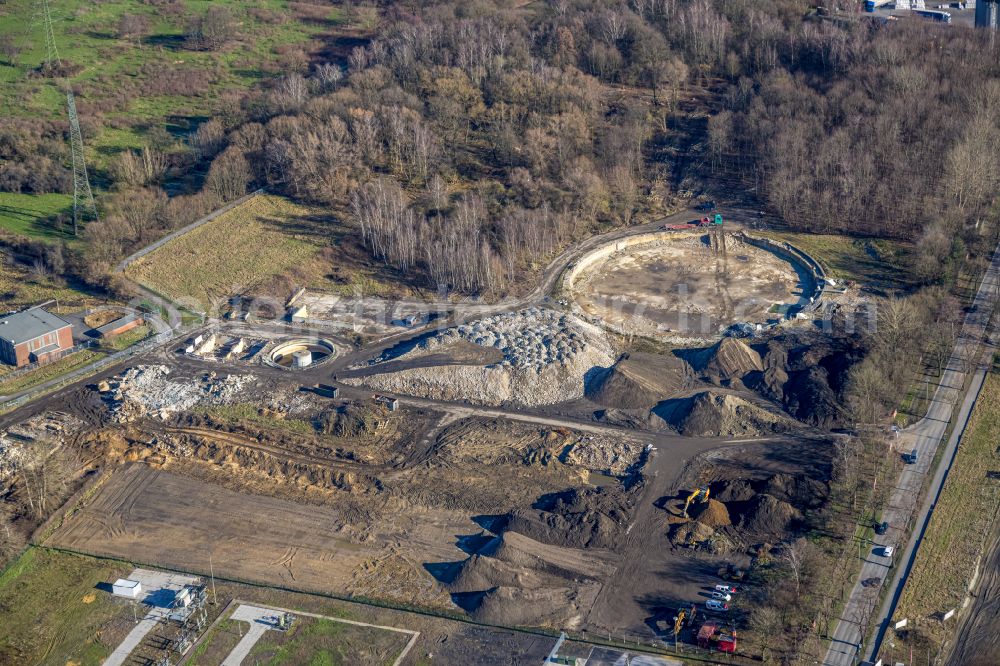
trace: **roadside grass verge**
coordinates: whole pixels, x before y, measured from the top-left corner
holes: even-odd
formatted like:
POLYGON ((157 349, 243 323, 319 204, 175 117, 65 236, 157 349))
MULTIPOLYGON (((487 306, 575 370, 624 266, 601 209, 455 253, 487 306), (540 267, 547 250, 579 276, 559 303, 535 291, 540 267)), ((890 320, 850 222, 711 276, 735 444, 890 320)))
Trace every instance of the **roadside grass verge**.
POLYGON ((127 614, 127 623, 122 622, 121 631, 127 631, 132 623, 132 616, 124 604, 118 603, 106 592, 96 588, 98 583, 109 582, 128 573, 129 567, 124 563, 56 552, 30 547, 0 575, 0 608, 6 609, 0 633, 0 663, 63 666, 71 662, 83 666, 97 666, 109 655, 117 641, 116 631, 107 626, 127 614))
POLYGON ((12 395, 28 389, 76 370, 102 357, 103 353, 89 349, 84 349, 68 355, 58 360, 21 375, 0 382, 0 395, 12 395))
POLYGON ((926 624, 931 631, 942 629, 937 621, 926 623, 928 618, 961 605, 973 576, 976 563, 985 548, 994 518, 1000 506, 1000 482, 989 478, 986 473, 1000 469, 1000 457, 997 453, 997 444, 1000 440, 1000 375, 994 370, 987 377, 937 504, 901 597, 897 614, 913 622, 926 624))

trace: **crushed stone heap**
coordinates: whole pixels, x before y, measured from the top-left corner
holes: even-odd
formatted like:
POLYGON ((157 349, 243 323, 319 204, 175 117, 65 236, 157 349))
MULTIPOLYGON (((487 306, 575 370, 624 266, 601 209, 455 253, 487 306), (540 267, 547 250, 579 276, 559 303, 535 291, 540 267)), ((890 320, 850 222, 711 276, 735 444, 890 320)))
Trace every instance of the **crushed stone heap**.
POLYGON ((419 362, 421 357, 445 353, 451 348, 470 343, 487 350, 499 350, 503 359, 486 365, 464 364, 428 365, 346 379, 346 383, 369 386, 381 390, 444 400, 465 399, 478 404, 528 406, 557 403, 578 398, 584 394, 584 377, 596 368, 607 368, 614 362, 614 352, 603 331, 574 316, 539 308, 531 308, 520 311, 498 314, 478 321, 448 329, 423 341, 409 352, 379 362, 398 361, 419 362))

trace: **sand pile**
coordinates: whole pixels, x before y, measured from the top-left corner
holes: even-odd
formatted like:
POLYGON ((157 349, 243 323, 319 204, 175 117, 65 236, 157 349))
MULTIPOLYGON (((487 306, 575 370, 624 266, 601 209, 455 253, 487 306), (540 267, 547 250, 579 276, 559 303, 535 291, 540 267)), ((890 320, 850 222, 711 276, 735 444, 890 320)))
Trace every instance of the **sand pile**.
POLYGON ((763 370, 762 361, 759 354, 739 339, 726 337, 708 348, 689 355, 689 361, 694 368, 706 378, 716 383, 729 381, 733 379, 741 379, 751 372, 763 370))
POLYGON ((696 521, 692 521, 686 523, 678 524, 673 527, 670 534, 670 540, 674 545, 687 546, 695 546, 712 538, 715 534, 715 530, 707 525, 696 521))
POLYGON ((696 437, 715 437, 754 436, 786 430, 792 425, 786 417, 769 411, 738 396, 704 391, 688 398, 666 401, 655 407, 653 411, 684 436, 696 437))
POLYGON ((595 586, 585 586, 579 590, 566 587, 533 589, 502 587, 491 589, 484 594, 470 614, 478 621, 496 624, 524 626, 547 626, 555 628, 579 623, 582 610, 586 609, 596 595, 595 586))
POLYGON ((713 529, 730 525, 731 523, 729 512, 725 504, 715 499, 710 499, 706 502, 697 502, 689 508, 688 515, 694 520, 713 529))
POLYGON ((466 610, 475 620, 504 624, 544 626, 572 626, 580 621, 582 610, 590 607, 600 588, 600 580, 614 570, 604 558, 583 551, 544 544, 512 531, 506 531, 487 543, 460 565, 456 575, 447 585, 456 603, 466 610))
POLYGON ((456 364, 419 365, 404 369, 344 379, 344 383, 367 386, 380 390, 446 400, 466 400, 480 404, 530 406, 563 402, 584 396, 584 376, 613 364, 614 355, 610 343, 600 329, 576 317, 538 308, 502 314, 450 329, 424 340, 415 348, 392 358, 383 357, 375 364, 408 362, 417 364, 431 352, 440 355, 459 345, 472 343, 484 349, 499 350, 503 356, 499 362, 486 365, 456 364))
POLYGON ((626 492, 615 486, 592 488, 575 488, 545 497, 532 508, 515 510, 506 515, 506 529, 521 533, 543 543, 576 548, 612 548, 620 537, 634 501, 634 490, 626 492))
POLYGON ((686 363, 678 357, 643 353, 624 354, 614 366, 589 383, 587 390, 587 397, 598 404, 620 409, 648 409, 686 387, 690 382, 689 369, 686 363))

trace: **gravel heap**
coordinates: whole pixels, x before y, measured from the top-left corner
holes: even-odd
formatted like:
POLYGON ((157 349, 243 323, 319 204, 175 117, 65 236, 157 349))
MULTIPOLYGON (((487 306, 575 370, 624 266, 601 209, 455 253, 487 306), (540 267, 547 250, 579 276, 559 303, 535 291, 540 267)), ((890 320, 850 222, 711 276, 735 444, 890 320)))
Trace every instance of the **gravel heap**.
POLYGON ((169 378, 170 369, 164 365, 134 366, 109 381, 109 390, 105 394, 105 400, 108 404, 114 421, 121 423, 128 422, 147 414, 164 419, 175 413, 185 411, 200 403, 227 404, 239 401, 241 393, 246 386, 256 381, 255 375, 232 375, 222 378, 215 377, 214 373, 210 373, 202 380, 182 378, 176 380, 169 378))
POLYGON ((502 361, 488 365, 430 365, 348 379, 344 383, 369 386, 380 390, 445 400, 465 399, 478 404, 528 406, 557 403, 582 397, 584 390, 584 376, 596 368, 606 368, 614 362, 614 351, 602 331, 574 316, 537 308, 499 314, 478 321, 449 329, 424 341, 412 350, 392 360, 410 360, 417 362, 429 353, 446 353, 449 347, 464 341, 486 348, 498 349, 503 355, 502 361))
POLYGON ((475 322, 454 327, 424 341, 410 354, 433 351, 449 346, 460 340, 471 342, 478 346, 499 349, 505 357, 498 365, 517 368, 530 368, 540 371, 552 363, 565 363, 577 355, 587 352, 593 346, 603 346, 600 350, 610 353, 610 348, 603 336, 598 330, 574 316, 537 308, 530 308, 518 312, 498 314, 475 322))

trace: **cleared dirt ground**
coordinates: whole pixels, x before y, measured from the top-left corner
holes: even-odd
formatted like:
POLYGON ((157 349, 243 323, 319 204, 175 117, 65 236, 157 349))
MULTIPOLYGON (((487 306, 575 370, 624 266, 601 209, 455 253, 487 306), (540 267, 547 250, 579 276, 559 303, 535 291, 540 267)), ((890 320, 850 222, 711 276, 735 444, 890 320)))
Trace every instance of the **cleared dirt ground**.
POLYGON ((598 316, 610 324, 648 335, 670 333, 709 335, 734 322, 763 322, 778 315, 770 310, 775 306, 798 304, 802 291, 802 278, 790 263, 769 252, 741 242, 730 236, 713 232, 694 237, 689 236, 623 251, 612 255, 574 283, 577 301, 588 315, 598 316))

